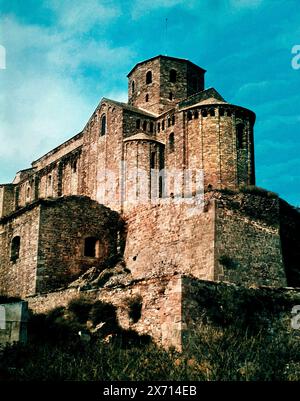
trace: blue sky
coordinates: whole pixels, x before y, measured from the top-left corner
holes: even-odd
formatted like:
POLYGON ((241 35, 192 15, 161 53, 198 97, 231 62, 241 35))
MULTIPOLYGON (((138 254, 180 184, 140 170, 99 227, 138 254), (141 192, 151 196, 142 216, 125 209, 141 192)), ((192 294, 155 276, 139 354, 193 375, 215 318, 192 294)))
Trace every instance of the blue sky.
POLYGON ((10 182, 17 170, 29 167, 32 161, 81 130, 102 97, 127 101, 127 74, 136 62, 161 54, 186 58, 206 69, 206 87, 215 87, 227 101, 252 109, 257 115, 255 130, 256 165, 257 185, 274 191, 294 205, 300 205, 300 69, 292 69, 292 48, 300 43, 300 0, 135 0, 129 1, 77 0, 0 0, 0 44, 6 48, 6 69, 0 69, 0 183, 10 182), (169 20, 167 39, 165 33, 165 18, 169 20))

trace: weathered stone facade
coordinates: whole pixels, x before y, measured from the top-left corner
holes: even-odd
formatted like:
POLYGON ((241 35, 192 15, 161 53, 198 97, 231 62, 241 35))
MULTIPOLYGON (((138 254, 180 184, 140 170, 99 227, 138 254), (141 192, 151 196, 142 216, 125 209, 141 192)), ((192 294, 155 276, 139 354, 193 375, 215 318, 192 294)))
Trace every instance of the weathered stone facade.
POLYGON ((29 302, 33 309, 40 310, 44 301, 53 307, 76 295, 74 288, 60 291, 92 267, 102 272, 113 259, 122 260, 134 281, 131 287, 108 287, 100 293, 93 291, 84 295, 118 302, 120 308, 126 294, 139 293, 143 299, 143 318, 137 325, 139 332, 150 333, 164 345, 174 344, 170 337, 181 338, 183 296, 181 276, 188 276, 201 280, 233 282, 247 286, 264 285, 273 286, 300 285, 299 265, 300 216, 297 210, 265 191, 239 191, 255 185, 254 146, 253 129, 256 116, 252 111, 229 103, 213 88, 205 89, 204 82, 205 70, 186 60, 163 56, 158 56, 137 64, 128 75, 128 104, 103 98, 82 131, 72 138, 32 163, 31 168, 18 172, 13 183, 0 185, 0 294, 14 296, 31 297, 29 302))
POLYGON ((2 294, 24 297, 35 293, 46 292, 65 285, 76 278, 92 266, 100 266, 103 262, 117 253, 117 241, 120 224, 118 214, 86 197, 71 196, 51 199, 41 199, 14 213, 1 220, 0 245, 0 285, 2 294), (88 245, 90 240, 93 254, 88 254, 84 248, 88 245), (16 255, 13 245, 16 238, 18 238, 18 251, 16 255))

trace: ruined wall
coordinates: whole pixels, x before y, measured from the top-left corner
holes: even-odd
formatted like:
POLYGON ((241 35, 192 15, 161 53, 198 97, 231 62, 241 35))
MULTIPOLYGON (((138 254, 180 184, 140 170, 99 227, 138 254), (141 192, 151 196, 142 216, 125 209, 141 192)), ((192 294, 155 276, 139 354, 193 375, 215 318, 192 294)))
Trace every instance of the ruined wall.
POLYGON ((235 196, 223 196, 216 201, 216 259, 219 267, 217 267, 217 279, 247 285, 259 285, 282 286, 286 285, 286 280, 283 263, 281 249, 281 243, 279 229, 279 206, 277 198, 269 198, 264 196, 249 194, 240 194, 235 196))
POLYGON ((207 336, 206 330, 210 327, 213 331, 213 334, 218 342, 218 334, 224 333, 224 329, 230 329, 235 333, 238 329, 253 335, 257 338, 257 332, 261 335, 273 335, 275 340, 276 336, 289 332, 291 336, 295 336, 295 331, 291 327, 292 309, 295 305, 299 305, 300 301, 300 290, 287 288, 269 288, 265 287, 255 288, 248 288, 232 284, 211 282, 199 280, 191 277, 182 277, 181 287, 182 291, 182 348, 190 349, 198 341, 202 329, 207 336))
POLYGON ((127 226, 127 233, 125 255, 126 263, 135 278, 139 278, 159 274, 171 274, 177 272, 191 274, 199 278, 214 279, 214 240, 215 236, 214 221, 214 208, 209 208, 207 212, 203 212, 203 204, 199 203, 199 199, 195 198, 190 204, 186 201, 166 200, 159 203, 146 206, 139 206, 130 212, 126 218, 127 226))
POLYGON ((68 289, 64 290, 27 298, 29 309, 35 313, 46 313, 59 306, 67 306, 72 299, 83 298, 93 303, 99 300, 113 304, 117 309, 117 315, 119 323, 124 329, 132 329, 141 334, 151 335, 156 343, 160 344, 165 347, 174 346, 180 350, 181 345, 181 280, 180 276, 171 276, 159 277, 146 280, 145 279, 133 282, 125 287, 119 288, 103 288, 98 290, 78 292, 77 288, 68 289), (141 297, 142 302, 141 317, 137 322, 133 322, 129 315, 129 310, 130 301, 137 299, 137 297, 141 297))
POLYGON ((40 207, 36 205, 32 207, 30 206, 26 212, 17 212, 7 218, 0 220, 0 287, 2 295, 15 296, 23 297, 35 293, 38 244, 40 221, 40 207), (20 245, 17 259, 12 258, 12 242, 14 237, 20 237, 20 245))
POLYGON ((166 348, 174 347, 179 351, 190 348, 197 341, 202 330, 206 331, 209 325, 214 331, 214 335, 218 335, 218 327, 224 331, 224 327, 235 329, 240 328, 246 330, 250 326, 253 333, 263 329, 264 333, 276 333, 278 328, 290 331, 292 307, 300 303, 300 293, 298 289, 247 288, 230 284, 200 280, 192 277, 178 274, 180 275, 169 275, 134 281, 123 287, 102 288, 98 290, 80 291, 76 288, 72 288, 27 298, 28 306, 33 313, 47 313, 60 306, 66 307, 71 300, 81 298, 93 303, 99 300, 113 304, 117 309, 118 322, 122 328, 135 330, 139 334, 150 335, 156 343, 166 348), (130 317, 130 302, 139 298, 142 305, 140 319, 135 323, 130 317))
POLYGON ((113 212, 109 209, 92 201, 85 197, 66 197, 42 202, 41 210, 39 244, 36 285, 36 292, 42 292, 49 291, 63 286, 70 282, 92 266, 100 266, 109 257, 116 254, 117 242, 118 223, 119 219, 117 213, 113 212), (91 237, 96 238, 99 242, 97 251, 94 256, 85 255, 85 239, 91 237))

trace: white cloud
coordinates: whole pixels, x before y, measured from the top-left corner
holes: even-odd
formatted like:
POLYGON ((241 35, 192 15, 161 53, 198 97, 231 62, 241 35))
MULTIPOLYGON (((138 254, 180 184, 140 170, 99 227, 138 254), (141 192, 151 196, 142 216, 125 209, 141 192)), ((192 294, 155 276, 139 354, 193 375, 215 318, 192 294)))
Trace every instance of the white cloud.
POLYGON ((103 27, 111 22, 112 20, 120 15, 120 10, 118 5, 114 2, 110 1, 103 5, 103 1, 95 0, 78 1, 74 2, 73 0, 49 0, 47 3, 48 8, 55 12, 57 16, 59 25, 70 32, 86 32, 93 27, 97 25, 103 27))
MULTIPOLYGON (((125 47, 113 47, 107 42, 85 41, 76 35, 70 35, 68 30, 57 31, 48 27, 22 24, 12 17, 6 17, 1 20, 1 28, 4 34, 4 43, 7 50, 7 69, 0 72, 0 182, 6 182, 13 176, 14 170, 8 175, 7 166, 12 166, 17 170, 28 167, 30 162, 77 133, 82 129, 102 96, 111 97, 122 101, 126 100, 125 93, 119 89, 120 84, 118 79, 113 85, 113 78, 115 73, 126 66, 128 61, 133 55, 130 49, 125 47), (81 71, 91 66, 95 70, 99 70, 99 82, 91 80, 81 71), (91 94, 90 85, 95 89, 91 94)), ((126 88, 126 77, 124 83, 126 88)))

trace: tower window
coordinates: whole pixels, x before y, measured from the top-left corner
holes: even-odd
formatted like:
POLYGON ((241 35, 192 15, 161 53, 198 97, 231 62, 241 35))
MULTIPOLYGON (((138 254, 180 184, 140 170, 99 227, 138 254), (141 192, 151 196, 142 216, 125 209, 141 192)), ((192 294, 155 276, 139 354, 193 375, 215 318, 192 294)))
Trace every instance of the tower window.
POLYGON ((206 109, 203 109, 202 112, 202 117, 207 117, 208 114, 206 109))
POLYGON ((156 161, 156 153, 154 152, 151 153, 150 167, 151 169, 155 169, 156 161))
POLYGON ((171 118, 169 116, 168 121, 168 127, 172 126, 171 125, 171 118))
POLYGON ((172 125, 175 125, 175 115, 173 115, 172 118, 172 125))
POLYGON ((72 163, 72 172, 75 173, 77 172, 77 160, 74 160, 72 163))
POLYGON ((29 186, 27 189, 26 197, 29 198, 30 196, 31 189, 29 186))
POLYGON ((199 115, 198 111, 196 110, 194 113, 194 119, 198 119, 199 115))
POLYGON ((149 100, 149 94, 146 94, 145 99, 146 102, 150 101, 149 100))
POLYGON ((189 121, 192 120, 192 113, 189 111, 188 110, 187 117, 187 118, 189 121))
POLYGON ((224 116, 224 109, 220 108, 219 111, 219 116, 224 116))
POLYGON ((51 173, 48 177, 48 186, 51 187, 52 183, 52 178, 51 173))
POLYGON ((161 127, 163 131, 165 128, 165 122, 163 119, 162 122, 161 127))
POLYGON ((244 124, 240 123, 241 124, 237 124, 236 128, 237 140, 237 147, 238 149, 242 149, 244 144, 244 128, 245 128, 244 124))
POLYGON ((144 121, 143 124, 143 130, 146 131, 147 129, 147 121, 144 121))
POLYGON ((15 262, 15 261, 19 259, 20 249, 20 236, 17 236, 13 238, 11 244, 11 261, 15 262))
POLYGON ((173 69, 170 70, 170 74, 169 78, 170 82, 175 83, 177 79, 177 71, 173 69))
POLYGON ((150 128, 149 129, 150 133, 153 133, 154 129, 154 126, 153 122, 150 122, 150 128))
POLYGON ((131 85, 132 93, 133 95, 135 91, 135 83, 133 80, 131 85))
POLYGON ((137 119, 136 122, 136 129, 140 129, 140 119, 137 119))
POLYGON ((152 71, 148 71, 146 74, 146 84, 148 84, 152 83, 152 71))
POLYGON ((215 116, 215 110, 214 109, 210 109, 209 112, 210 116, 215 116))
POLYGON ((106 116, 104 113, 101 118, 101 130, 100 132, 101 136, 105 135, 106 133, 106 116))
POLYGON ((160 132, 160 122, 158 122, 157 125, 157 132, 160 132))
POLYGON ((174 150, 175 145, 174 147, 175 142, 174 133, 172 132, 169 136, 168 142, 169 146, 169 151, 171 154, 174 150))
POLYGON ((171 91, 169 94, 169 100, 173 100, 173 94, 171 91))
POLYGON ((84 256, 89 257, 99 257, 99 241, 97 238, 93 237, 88 237, 85 239, 84 246, 84 256))

